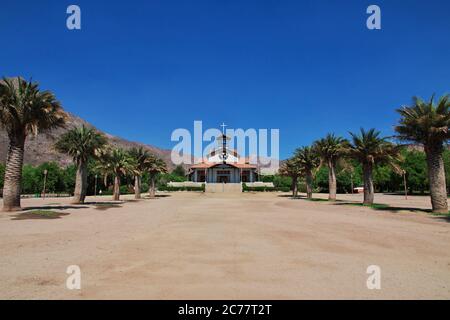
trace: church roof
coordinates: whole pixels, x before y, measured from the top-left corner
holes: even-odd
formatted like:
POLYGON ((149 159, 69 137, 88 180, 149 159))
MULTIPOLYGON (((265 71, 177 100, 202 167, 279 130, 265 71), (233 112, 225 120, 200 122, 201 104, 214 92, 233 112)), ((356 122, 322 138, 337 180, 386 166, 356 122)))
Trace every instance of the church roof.
MULTIPOLYGON (((207 157, 214 156, 216 154, 221 154, 223 150, 223 148, 219 147, 218 148, 212 149, 207 155, 207 157)), ((231 154, 236 157, 239 157, 239 155, 235 149, 232 149, 226 148, 227 153, 230 154, 231 154)))
MULTIPOLYGON (((219 146, 214 149, 209 151, 205 158, 203 158, 201 163, 195 164, 190 167, 190 169, 205 169, 214 167, 220 165, 228 165, 236 168, 245 169, 256 169, 257 166, 249 163, 250 161, 246 158, 241 159, 236 149, 229 149, 227 145, 227 140, 231 140, 231 137, 228 136, 223 132, 220 136, 216 137, 216 142, 217 140, 219 146), (225 148, 227 155, 231 155, 234 157, 233 161, 227 161, 223 162, 220 156, 225 148), (219 158, 214 156, 219 155, 219 158)), ((224 124, 221 126, 225 127, 226 125, 224 124)))
POLYGON ((256 169, 257 167, 256 165, 245 163, 215 163, 203 162, 201 163, 192 165, 190 168, 193 169, 205 169, 214 167, 220 165, 227 165, 242 169, 256 169))

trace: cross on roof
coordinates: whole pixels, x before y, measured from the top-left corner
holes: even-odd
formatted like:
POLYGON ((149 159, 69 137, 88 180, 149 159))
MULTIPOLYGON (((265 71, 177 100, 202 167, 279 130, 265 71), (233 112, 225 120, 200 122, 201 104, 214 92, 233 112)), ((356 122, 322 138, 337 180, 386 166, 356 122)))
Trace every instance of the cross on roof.
POLYGON ((226 127, 228 126, 224 123, 223 122, 221 126, 222 128, 223 135, 225 135, 225 127, 226 127))

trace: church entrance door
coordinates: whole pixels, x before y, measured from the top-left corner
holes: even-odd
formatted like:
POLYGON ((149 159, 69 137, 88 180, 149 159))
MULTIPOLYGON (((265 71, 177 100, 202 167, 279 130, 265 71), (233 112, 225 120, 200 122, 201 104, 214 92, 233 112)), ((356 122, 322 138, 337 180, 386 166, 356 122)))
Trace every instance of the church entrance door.
POLYGON ((218 183, 229 183, 229 175, 218 175, 217 177, 218 183))
POLYGON ((226 170, 220 169, 222 170, 217 170, 216 174, 217 174, 216 179, 217 183, 230 183, 231 181, 231 174, 230 170, 226 170))

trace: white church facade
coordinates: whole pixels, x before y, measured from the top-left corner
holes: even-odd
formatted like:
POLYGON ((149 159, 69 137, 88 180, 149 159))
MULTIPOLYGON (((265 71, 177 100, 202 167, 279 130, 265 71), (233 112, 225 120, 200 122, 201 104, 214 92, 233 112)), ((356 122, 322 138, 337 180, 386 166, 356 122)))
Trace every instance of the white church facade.
POLYGON ((218 183, 234 183, 249 182, 249 183, 257 181, 257 166, 249 163, 248 159, 239 155, 235 150, 230 150, 227 146, 227 142, 230 138, 223 134, 216 139, 221 145, 217 146, 214 150, 210 151, 207 155, 201 162, 190 167, 189 172, 189 180, 195 182, 218 183))

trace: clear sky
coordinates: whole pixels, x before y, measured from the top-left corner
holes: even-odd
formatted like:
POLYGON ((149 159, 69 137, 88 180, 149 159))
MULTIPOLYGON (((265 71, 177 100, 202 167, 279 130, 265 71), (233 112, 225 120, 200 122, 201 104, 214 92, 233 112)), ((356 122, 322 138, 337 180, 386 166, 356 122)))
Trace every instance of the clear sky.
POLYGON ((55 0, 25 1, 0 0, 0 76, 23 76, 40 82, 42 88, 52 90, 67 110, 85 119, 104 131, 132 140, 170 149, 176 144, 170 141, 171 132, 177 128, 192 129, 194 120, 202 120, 205 127, 219 127, 223 120, 233 128, 280 128, 280 158, 287 158, 296 147, 307 144, 331 131, 346 137, 348 130, 375 127, 388 136, 398 118, 394 109, 409 102, 414 94, 428 98, 434 93, 441 95, 450 91, 450 0, 413 1, 395 0, 384 1, 320 0, 300 1, 266 0, 116 1, 55 0), (66 7, 71 4, 80 5, 82 13, 82 30, 70 32, 66 27, 66 7), (382 14, 382 30, 366 29, 366 8, 371 4, 380 5, 382 14))

